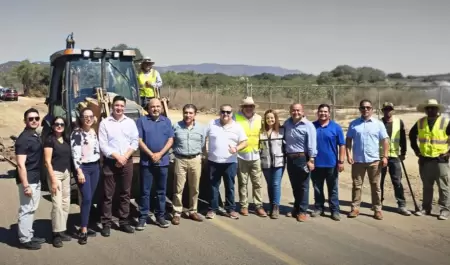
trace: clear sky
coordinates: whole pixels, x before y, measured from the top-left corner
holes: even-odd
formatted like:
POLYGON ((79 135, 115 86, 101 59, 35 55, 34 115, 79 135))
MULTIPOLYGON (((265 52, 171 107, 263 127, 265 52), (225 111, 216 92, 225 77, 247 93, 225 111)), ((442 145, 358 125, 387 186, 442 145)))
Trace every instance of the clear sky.
POLYGON ((278 66, 315 74, 331 69, 340 64, 377 67, 387 72, 401 72, 405 74, 433 74, 450 72, 450 0, 444 0, 338 0, 271 0, 228 0, 224 1, 204 0, 165 0, 155 1, 79 0, 75 1, 39 0, 0 0, 0 63, 12 60, 48 61, 50 54, 65 47, 65 37, 73 30, 77 47, 93 48, 97 46, 109 48, 116 44, 123 43, 140 48, 144 54, 152 57, 158 65, 210 63, 263 65, 278 66))

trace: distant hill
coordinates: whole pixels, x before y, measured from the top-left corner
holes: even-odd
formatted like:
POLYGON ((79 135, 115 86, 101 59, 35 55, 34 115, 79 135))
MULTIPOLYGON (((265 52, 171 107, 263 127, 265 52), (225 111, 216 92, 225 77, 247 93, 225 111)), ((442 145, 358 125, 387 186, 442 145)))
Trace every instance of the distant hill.
MULTIPOLYGON (((159 66, 155 66, 156 69, 163 73, 168 71, 181 72, 193 71, 197 73, 206 74, 222 73, 226 75, 233 76, 238 76, 245 75, 249 76, 256 75, 264 73, 270 73, 276 75, 283 76, 289 74, 299 74, 302 72, 298 70, 291 70, 279 67, 269 66, 236 65, 225 65, 209 63, 203 64, 191 64, 183 65, 159 66)), ((0 65, 0 72, 7 72, 20 63, 19 61, 10 61, 0 65)), ((48 62, 33 62, 39 64, 48 64, 48 62)))
POLYGON ((301 74, 302 72, 298 70, 292 70, 279 67, 271 66, 263 66, 241 65, 226 65, 211 63, 206 63, 202 64, 197 64, 175 65, 167 66, 163 67, 159 66, 155 66, 156 69, 163 73, 168 71, 181 72, 193 71, 198 73, 205 74, 211 74, 220 73, 231 76, 240 76, 245 75, 249 76, 256 75, 264 73, 270 73, 275 75, 282 76, 290 74, 301 74))

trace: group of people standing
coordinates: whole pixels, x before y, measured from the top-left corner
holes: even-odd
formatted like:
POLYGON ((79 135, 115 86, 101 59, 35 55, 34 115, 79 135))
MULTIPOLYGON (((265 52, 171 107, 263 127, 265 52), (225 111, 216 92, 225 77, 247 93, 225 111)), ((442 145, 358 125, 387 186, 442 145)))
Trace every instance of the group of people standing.
MULTIPOLYGON (((152 97, 146 106, 148 114, 135 121, 123 114, 127 99, 117 95, 113 100, 111 115, 99 123, 98 135, 92 127, 96 120, 91 109, 81 109, 77 128, 65 139, 66 121, 61 117, 55 117, 52 122, 52 133, 43 144, 35 130, 39 125, 39 111, 31 108, 24 113, 26 128, 16 141, 17 175, 20 198, 19 221, 19 238, 22 246, 29 249, 39 249, 44 240, 34 236, 32 226, 40 195, 40 163, 43 150, 45 164, 48 170, 49 187, 52 194, 52 207, 53 246, 58 247, 72 238, 65 232, 70 203, 70 173, 72 164, 81 195, 81 223, 77 241, 86 245, 88 236, 95 236, 96 232, 88 227, 92 198, 101 179, 102 183, 101 211, 102 235, 107 237, 111 234, 112 216, 112 203, 115 191, 119 192, 119 229, 127 233, 144 230, 149 218, 152 187, 156 194, 155 216, 157 225, 165 229, 170 225, 166 218, 166 198, 170 148, 174 152, 174 180, 172 224, 179 226, 182 214, 193 221, 202 222, 203 218, 198 212, 199 183, 205 154, 209 177, 211 194, 206 219, 212 219, 218 214, 235 219, 249 214, 248 185, 250 179, 256 215, 276 219, 280 216, 281 181, 286 168, 295 200, 293 210, 285 215, 295 217, 300 223, 308 220, 310 180, 314 188, 314 209, 310 216, 324 215, 325 207, 324 182, 327 184, 331 219, 340 221, 338 174, 344 170, 345 159, 350 164, 353 182, 351 211, 347 216, 353 218, 359 215, 362 185, 367 172, 371 187, 374 219, 382 220, 383 183, 388 170, 391 176, 400 213, 404 215, 412 215, 407 209, 401 178, 400 165, 406 154, 406 136, 404 122, 393 116, 394 104, 386 102, 383 106, 383 120, 374 119, 372 103, 363 99, 358 107, 362 116, 352 121, 345 137, 342 127, 330 118, 330 106, 322 103, 317 110, 318 119, 312 123, 305 116, 303 106, 297 103, 290 105, 290 117, 281 125, 277 111, 267 110, 262 117, 256 113, 256 105, 251 97, 244 98, 237 113, 228 103, 220 106, 219 117, 204 126, 196 121, 197 107, 188 103, 182 108, 183 120, 173 124, 169 118, 161 114, 162 108, 160 100, 152 97), (134 228, 130 223, 130 197, 133 175, 132 154, 140 149, 140 190, 138 223, 134 228), (262 177, 267 181, 270 209, 265 209, 263 205, 262 177), (183 213, 182 194, 187 181, 189 192, 189 204, 183 213), (225 189, 224 208, 219 207, 219 189, 223 179, 225 189), (236 175, 238 179, 239 214, 236 208, 234 187, 236 175), (100 179, 100 169, 104 177, 100 179)), ((430 214, 434 181, 438 182, 441 211, 438 219, 446 220, 449 216, 450 202, 448 183, 448 150, 449 120, 439 116, 442 107, 435 100, 419 106, 427 115, 416 123, 409 134, 411 145, 419 159, 419 166, 424 187, 423 211, 416 214, 430 214)))

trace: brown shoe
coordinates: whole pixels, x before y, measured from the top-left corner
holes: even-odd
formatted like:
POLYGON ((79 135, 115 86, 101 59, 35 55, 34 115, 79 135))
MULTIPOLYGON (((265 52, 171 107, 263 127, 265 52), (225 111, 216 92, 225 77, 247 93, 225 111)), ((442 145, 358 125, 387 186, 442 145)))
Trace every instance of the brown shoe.
POLYGON ((305 222, 307 219, 307 215, 305 213, 301 213, 299 214, 298 214, 296 219, 297 219, 298 222, 305 222))
POLYGON ((243 207, 242 209, 241 207, 240 214, 244 216, 248 216, 248 208, 247 207, 243 207))
POLYGON ((359 209, 354 209, 348 214, 348 218, 356 218, 359 214, 359 209))
POLYGON ((260 217, 267 217, 267 214, 262 206, 258 207, 256 209, 256 215, 260 217))
POLYGON ((203 220, 197 212, 192 212, 194 213, 190 213, 189 218, 190 216, 190 219, 198 222, 202 222, 203 220))
POLYGON ((173 217, 171 221, 172 224, 175 225, 179 225, 181 217, 180 219, 180 216, 177 215, 173 217))
POLYGON ((381 211, 375 211, 374 216, 373 215, 374 219, 379 220, 383 220, 383 216, 381 211))

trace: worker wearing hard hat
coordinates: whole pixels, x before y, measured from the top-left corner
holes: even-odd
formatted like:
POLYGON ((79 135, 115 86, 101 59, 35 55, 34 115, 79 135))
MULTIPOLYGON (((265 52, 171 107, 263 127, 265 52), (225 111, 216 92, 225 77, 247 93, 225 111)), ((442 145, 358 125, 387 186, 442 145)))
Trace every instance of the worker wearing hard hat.
POLYGON ((155 63, 148 57, 144 57, 141 66, 141 70, 138 76, 139 89, 140 93, 141 105, 144 107, 151 98, 157 97, 157 91, 156 90, 162 88, 162 80, 159 72, 152 68, 155 63))
POLYGON ((439 198, 438 203, 440 207, 440 214, 438 217, 439 220, 447 220, 450 215, 450 193, 448 172, 449 170, 449 158, 450 154, 448 141, 450 133, 450 126, 449 119, 445 118, 440 115, 444 108, 436 99, 431 99, 422 104, 418 105, 417 110, 420 112, 425 112, 427 116, 420 119, 417 122, 411 129, 409 136, 411 142, 411 146, 419 160, 419 170, 423 184, 423 196, 422 211, 417 214, 431 215, 433 196, 433 186, 436 181, 439 191, 439 198))

